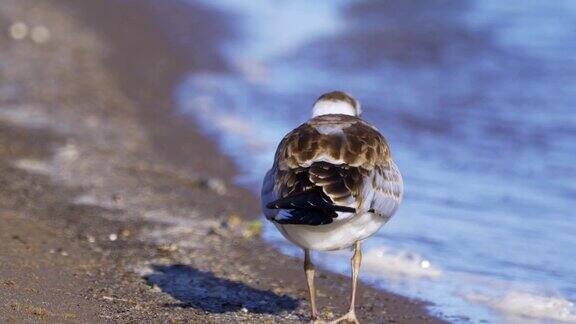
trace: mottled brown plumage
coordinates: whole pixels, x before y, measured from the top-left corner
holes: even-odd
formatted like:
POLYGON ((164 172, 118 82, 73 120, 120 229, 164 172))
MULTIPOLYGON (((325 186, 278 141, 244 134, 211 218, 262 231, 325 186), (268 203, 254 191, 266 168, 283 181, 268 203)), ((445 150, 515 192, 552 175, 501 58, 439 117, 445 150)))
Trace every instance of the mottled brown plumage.
POLYGON ((364 177, 369 175, 371 171, 388 167, 389 153, 388 144, 382 135, 373 127, 355 116, 339 115, 323 115, 314 118, 294 130, 285 137, 280 144, 276 153, 276 172, 275 187, 281 197, 304 191, 315 186, 321 186, 326 194, 337 204, 359 206, 361 200, 355 199, 360 197, 364 177))

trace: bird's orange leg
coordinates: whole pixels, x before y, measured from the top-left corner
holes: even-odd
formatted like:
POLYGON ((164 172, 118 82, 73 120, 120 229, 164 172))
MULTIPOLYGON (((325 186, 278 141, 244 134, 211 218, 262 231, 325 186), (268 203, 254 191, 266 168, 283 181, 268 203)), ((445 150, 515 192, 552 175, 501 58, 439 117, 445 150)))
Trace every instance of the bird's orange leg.
POLYGON ((354 246, 354 253, 351 259, 352 275, 352 293, 350 301, 350 308, 348 313, 332 322, 330 323, 340 323, 345 322, 359 324, 355 314, 355 304, 357 284, 358 275, 362 257, 361 252, 360 241, 357 241, 354 246))
POLYGON ((314 283, 314 266, 311 261, 310 255, 310 251, 307 249, 305 249, 304 252, 305 253, 304 268, 306 276, 309 293, 312 312, 311 318, 312 322, 316 322, 318 317, 316 305, 316 301, 315 299, 316 295, 314 283))

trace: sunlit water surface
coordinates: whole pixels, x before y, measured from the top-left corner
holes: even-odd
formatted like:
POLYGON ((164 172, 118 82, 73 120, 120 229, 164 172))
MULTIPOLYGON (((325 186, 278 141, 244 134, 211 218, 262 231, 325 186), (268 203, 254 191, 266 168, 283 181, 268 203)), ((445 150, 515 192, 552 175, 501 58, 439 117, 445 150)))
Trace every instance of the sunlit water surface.
MULTIPOLYGON (((404 175, 406 192, 403 205, 390 224, 366 242, 362 279, 375 285, 433 302, 432 311, 441 313, 453 321, 561 321, 576 322, 576 225, 574 212, 576 201, 576 6, 572 1, 523 1, 521 6, 497 1, 278 1, 270 0, 248 1, 217 0, 204 3, 232 14, 241 37, 222 45, 223 54, 234 69, 229 73, 193 72, 175 92, 182 113, 198 118, 208 134, 217 138, 224 151, 235 158, 242 172, 237 181, 257 191, 264 172, 271 166, 274 151, 282 136, 309 117, 312 102, 323 92, 335 89, 346 90, 362 101, 365 118, 379 128, 391 143, 393 155, 404 175)), ((348 274, 348 251, 314 255, 324 267, 348 274)), ((287 254, 300 256, 301 252, 281 238, 273 226, 265 226, 264 238, 287 254)))

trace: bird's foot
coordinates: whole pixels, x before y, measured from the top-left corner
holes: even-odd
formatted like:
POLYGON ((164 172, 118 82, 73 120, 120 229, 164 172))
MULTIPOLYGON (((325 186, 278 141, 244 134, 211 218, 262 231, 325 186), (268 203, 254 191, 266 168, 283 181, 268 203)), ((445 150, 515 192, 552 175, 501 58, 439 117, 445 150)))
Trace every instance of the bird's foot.
POLYGON ((356 316, 354 311, 351 311, 341 317, 335 320, 328 323, 332 324, 347 323, 360 324, 356 316))

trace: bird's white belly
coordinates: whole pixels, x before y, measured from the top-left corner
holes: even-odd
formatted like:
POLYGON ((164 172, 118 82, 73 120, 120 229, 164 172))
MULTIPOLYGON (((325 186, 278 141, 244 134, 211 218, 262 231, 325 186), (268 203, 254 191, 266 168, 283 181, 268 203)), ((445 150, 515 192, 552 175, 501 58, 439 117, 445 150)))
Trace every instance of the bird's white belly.
POLYGON ((343 249, 352 246, 356 241, 365 239, 373 234, 381 228, 389 219, 372 213, 365 213, 340 221, 336 221, 330 224, 314 226, 312 225, 305 225, 283 224, 274 223, 281 232, 288 240, 304 249, 327 251, 343 249))

